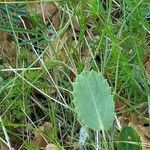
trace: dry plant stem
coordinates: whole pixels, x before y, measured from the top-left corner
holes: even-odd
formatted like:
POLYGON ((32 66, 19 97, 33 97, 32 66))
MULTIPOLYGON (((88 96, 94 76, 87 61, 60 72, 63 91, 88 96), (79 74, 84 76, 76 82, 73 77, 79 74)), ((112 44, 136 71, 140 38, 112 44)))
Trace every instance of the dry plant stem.
MULTIPOLYGON (((3 2, 0 2, 0 4, 26 4, 39 3, 41 2, 41 0, 34 0, 36 1, 32 0, 34 1, 9 1, 5 2, 7 1, 3 2)), ((61 0, 42 0, 43 3, 44 2, 55 2, 53 1, 58 2, 63 1, 61 0)))
MULTIPOLYGON (((58 37, 62 45, 62 46, 71 64, 72 64, 72 68, 68 66, 67 64, 64 63, 67 66, 72 70, 72 72, 74 72, 74 74, 77 74, 75 72, 77 72, 77 69, 74 60, 73 59, 71 59, 71 57, 69 56, 68 52, 69 50, 67 51, 67 47, 64 46, 64 45, 59 37, 60 35, 58 34, 58 37), (72 68, 74 68, 74 70, 72 68), (74 71, 75 70, 75 71, 74 71)), ((57 35, 57 32, 50 19, 48 18, 50 24, 50 23, 55 33, 57 35)), ((71 18, 73 17, 71 16, 69 19, 71 23, 71 18)), ((63 62, 60 62, 60 63, 63 63, 63 62)))
POLYGON ((5 138, 7 142, 6 144, 6 142, 4 143, 8 146, 9 150, 13 150, 12 146, 11 148, 10 140, 4 125, 3 126, 3 122, 1 116, 0 117, 0 123, 5 136, 5 138))
POLYGON ((67 12, 70 19, 70 22, 73 34, 75 41, 77 47, 78 42, 77 41, 76 35, 73 25, 71 17, 72 17, 70 14, 68 6, 66 4, 67 10, 67 12))
POLYGON ((119 131, 121 131, 122 127, 116 115, 115 114, 115 118, 119 131))
POLYGON ((34 70, 41 70, 43 68, 39 67, 35 67, 37 68, 17 68, 9 69, 11 68, 5 69, 1 69, 0 72, 12 72, 13 70, 17 71, 21 71, 34 70))
POLYGON ((34 88, 39 92, 45 96, 49 98, 55 102, 65 107, 66 108, 70 109, 72 108, 68 107, 68 105, 66 105, 55 99, 42 91, 35 86, 27 80, 20 75, 19 73, 14 70, 13 69, 11 66, 10 67, 16 75, 22 79, 27 83, 34 88))
POLYGON ((137 109, 133 106, 121 96, 114 92, 113 93, 114 95, 118 97, 121 101, 131 108, 133 108, 131 109, 135 111, 133 112, 135 112, 140 116, 146 121, 149 121, 148 118, 147 118, 141 114, 138 110, 135 110, 137 109))
MULTIPOLYGON (((72 65, 72 69, 73 68, 72 70, 71 68, 72 72, 76 72, 76 73, 74 73, 75 75, 77 72, 77 70, 75 63, 72 57, 73 56, 70 56, 68 52, 69 52, 69 50, 67 46, 65 47, 60 38, 59 38, 62 33, 61 31, 65 31, 63 30, 67 27, 63 26, 65 27, 59 32, 61 33, 57 33, 57 32, 54 26, 53 25, 53 24, 49 18, 48 19, 52 27, 55 32, 56 35, 58 35, 58 37, 66 54, 69 60, 72 65)), ((73 13, 70 9, 67 9, 67 11, 63 8, 60 7, 60 9, 64 12, 68 14, 69 18, 69 20, 67 24, 66 22, 66 26, 70 24, 71 24, 71 25, 73 32, 74 38, 76 39, 75 43, 76 41, 76 45, 77 43, 76 35, 74 30, 72 21, 73 13)), ((68 8, 67 5, 66 7, 68 8)))
POLYGON ((99 150, 101 150, 101 145, 100 140, 101 142, 100 135, 99 131, 96 131, 96 148, 94 149, 99 150))
POLYGON ((7 142, 0 137, 0 141, 6 145, 8 148, 8 146, 7 142))
MULTIPOLYGON (((29 121, 30 121, 37 131, 38 131, 38 129, 34 123, 30 118, 25 111, 25 110, 22 109, 23 113, 25 114, 29 121)), ((44 136, 40 133, 40 134, 42 137, 47 143, 48 145, 48 142, 44 136)))
POLYGON ((84 37, 85 41, 88 47, 90 53, 95 65, 98 72, 100 73, 99 69, 96 62, 91 48, 85 36, 84 37))
POLYGON ((40 4, 42 15, 43 20, 46 25, 45 15, 44 12, 43 3, 41 0, 40 4))
MULTIPOLYGON (((150 95, 148 95, 148 106, 150 107, 150 95)), ((150 119, 150 108, 148 109, 149 117, 150 119)), ((148 121, 150 124, 150 120, 149 118, 148 121)))
MULTIPOLYGON (((68 106, 69 107, 66 102, 64 98, 61 93, 57 87, 57 84, 56 86, 55 82, 52 77, 45 65, 43 61, 38 54, 34 47, 32 43, 30 43, 31 46, 33 50, 40 62, 43 66, 48 75, 55 87, 58 93, 62 99, 64 103, 64 105, 68 106)), ((20 17, 21 20, 25 29, 26 29, 26 26, 24 20, 20 17)), ((31 40, 29 34, 27 33, 28 40, 31 40)))
POLYGON ((112 1, 120 8, 121 7, 119 3, 117 1, 113 0, 112 1))

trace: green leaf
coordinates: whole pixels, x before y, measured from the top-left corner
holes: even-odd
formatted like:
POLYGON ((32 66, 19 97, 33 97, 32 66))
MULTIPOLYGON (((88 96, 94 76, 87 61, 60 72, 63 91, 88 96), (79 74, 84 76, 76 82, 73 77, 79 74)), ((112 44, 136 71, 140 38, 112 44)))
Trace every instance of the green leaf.
POLYGON ((0 25, 0 30, 8 32, 13 32, 14 29, 15 32, 20 33, 27 33, 35 35, 38 35, 42 33, 39 33, 34 30, 30 30, 22 28, 21 28, 16 27, 18 28, 14 27, 13 26, 13 31, 12 29, 10 26, 2 25, 0 25))
POLYGON ((112 126, 114 118, 114 105, 113 98, 111 94, 111 90, 105 78, 100 74, 92 70, 93 71, 87 72, 89 71, 83 71, 81 74, 77 75, 75 82, 73 84, 73 93, 75 109, 77 113, 80 120, 88 127, 98 131, 102 130, 106 130, 110 128, 112 126))
POLYGON ((139 142, 140 142, 140 138, 137 134, 135 130, 130 127, 127 127, 123 128, 120 134, 120 140, 119 140, 120 142, 117 147, 117 150, 142 150, 142 148, 139 142))

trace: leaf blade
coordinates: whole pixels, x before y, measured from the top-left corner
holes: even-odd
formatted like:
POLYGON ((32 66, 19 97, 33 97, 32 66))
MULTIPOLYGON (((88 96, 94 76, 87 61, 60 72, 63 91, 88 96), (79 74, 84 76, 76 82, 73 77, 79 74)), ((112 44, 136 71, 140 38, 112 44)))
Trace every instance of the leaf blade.
POLYGON ((109 129, 113 122, 114 116, 114 106, 113 97, 112 97, 110 88, 107 82, 102 75, 92 70, 91 72, 84 71, 76 77, 76 79, 74 83, 73 84, 73 91, 74 103, 76 108, 75 109, 81 121, 89 127, 95 130, 105 130, 109 129))

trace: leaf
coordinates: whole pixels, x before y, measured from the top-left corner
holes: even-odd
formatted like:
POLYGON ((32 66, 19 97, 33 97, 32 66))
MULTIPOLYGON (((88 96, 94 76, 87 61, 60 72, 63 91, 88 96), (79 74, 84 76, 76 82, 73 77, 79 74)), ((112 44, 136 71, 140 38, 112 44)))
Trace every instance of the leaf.
POLYGON ((32 4, 32 8, 36 11, 38 15, 42 18, 43 14, 45 18, 49 17, 53 17, 58 11, 58 7, 56 6, 54 2, 50 2, 52 3, 43 3, 42 5, 40 4, 32 4))
POLYGON ((120 140, 118 141, 122 141, 118 144, 117 149, 118 150, 142 150, 142 148, 139 142, 140 142, 140 138, 137 134, 135 130, 130 127, 126 127, 124 128, 123 128, 120 134, 120 140))
POLYGON ((3 150, 9 150, 8 146, 4 143, 5 142, 0 141, 0 148, 3 150))
POLYGON ((56 29, 59 28, 60 24, 59 11, 59 9, 56 2, 52 2, 48 3, 44 2, 46 3, 38 4, 32 4, 33 11, 34 10, 35 10, 39 17, 44 19, 45 17, 45 20, 48 20, 49 17, 50 19, 51 20, 53 25, 56 29))
POLYGON ((95 130, 106 130, 110 128, 112 126, 114 118, 114 105, 113 98, 111 94, 111 90, 107 82, 102 75, 103 74, 98 74, 98 73, 92 70, 93 71, 83 71, 81 74, 77 75, 75 82, 73 84, 73 93, 75 109, 78 115, 79 119, 87 126, 95 130))
POLYGON ((53 144, 47 144, 47 147, 46 145, 45 150, 58 150, 58 148, 53 144))
POLYGON ((146 55, 144 64, 145 66, 145 71, 147 79, 148 84, 150 84, 150 57, 148 55, 147 57, 146 55))
MULTIPOLYGON (((6 55, 8 60, 9 58, 9 62, 12 62, 13 59, 15 59, 16 52, 15 47, 14 41, 12 40, 9 34, 4 32, 0 30, 0 52, 3 52, 6 54, 1 56, 3 57, 3 60, 6 55)), ((0 53, 2 54, 3 54, 4 53, 0 53)))
MULTIPOLYGON (((0 139, 0 150, 10 150, 10 148, 8 146, 6 141, 4 141, 1 137, 0 139)), ((15 149, 11 147, 11 150, 13 150, 15 149)))
POLYGON ((133 123, 130 123, 130 125, 137 133, 140 137, 140 139, 143 144, 142 147, 143 145, 143 150, 147 149, 148 147, 149 149, 150 143, 150 127, 148 126, 137 125, 133 123))
POLYGON ((48 145, 48 140, 47 140, 45 136, 44 138, 44 134, 41 134, 45 131, 50 133, 49 134, 51 133, 51 129, 52 127, 50 123, 48 122, 46 122, 43 124, 44 125, 39 127, 38 131, 36 131, 34 132, 35 136, 34 142, 33 142, 36 147, 36 150, 40 150, 41 148, 46 147, 47 143, 48 145))
POLYGON ((13 31, 11 27, 12 26, 0 25, 0 30, 3 31, 9 32, 13 32, 14 29, 14 32, 19 33, 26 33, 34 35, 41 35, 41 33, 37 32, 34 30, 30 30, 17 27, 13 27, 13 31))

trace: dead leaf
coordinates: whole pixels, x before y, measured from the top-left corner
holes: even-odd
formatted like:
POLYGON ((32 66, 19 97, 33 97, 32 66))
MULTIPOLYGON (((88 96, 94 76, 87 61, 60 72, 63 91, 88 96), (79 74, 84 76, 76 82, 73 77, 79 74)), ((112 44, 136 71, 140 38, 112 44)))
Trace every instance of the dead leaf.
POLYGON ((69 77, 72 82, 75 80, 76 76, 76 74, 74 72, 70 71, 69 73, 69 77))
POLYGON ((6 33, 2 31, 0 31, 0 41, 4 41, 6 38, 6 33))
POLYGON ((133 112, 132 112, 129 117, 130 122, 134 123, 136 125, 142 125, 143 126, 145 124, 145 120, 140 116, 137 114, 133 112))
POLYGON ((67 55, 65 51, 63 50, 61 50, 59 54, 59 56, 62 62, 66 62, 67 58, 67 55))
POLYGON ((53 40, 52 47, 54 51, 55 49, 55 53, 59 53, 60 49, 61 50, 68 39, 68 37, 67 32, 60 38, 59 36, 57 39, 56 38, 54 42, 53 40))
POLYGON ((47 147, 46 145, 45 150, 58 150, 56 146, 53 144, 47 144, 47 147))
POLYGON ((75 30, 80 31, 80 27, 79 22, 76 17, 72 17, 72 21, 73 27, 75 30))
POLYGON ((126 105, 122 102, 119 100, 117 100, 115 106, 116 110, 118 110, 123 109, 126 105))
POLYGON ((119 116, 118 118, 119 124, 120 122, 121 127, 124 127, 128 125, 129 121, 129 119, 127 117, 123 116, 119 116))
MULTIPOLYGON (((118 119, 122 127, 128 126, 129 124, 130 123, 134 123, 132 124, 144 126, 146 120, 136 113, 132 112, 129 113, 129 112, 122 109, 123 113, 118 116, 118 119)), ((144 116, 146 117, 145 113, 144 116)))
POLYGON ((34 4, 33 7, 36 11, 38 15, 42 18, 44 12, 44 14, 45 18, 49 17, 53 17, 57 12, 58 11, 58 7, 52 2, 50 3, 46 3, 38 4, 34 4))
POLYGON ((48 17, 52 22, 52 23, 55 28, 55 29, 59 29, 58 28, 60 25, 59 10, 57 5, 53 2, 48 2, 50 3, 35 4, 32 5, 32 9, 34 9, 36 11, 40 18, 43 18, 44 20, 48 20, 48 17))
POLYGON ((55 39, 51 45, 51 46, 47 51, 47 56, 44 57, 44 62, 48 62, 51 57, 55 54, 58 54, 61 60, 61 61, 65 62, 66 61, 68 57, 66 53, 63 49, 63 47, 67 41, 68 40, 68 36, 66 32, 61 38, 59 37, 55 39))
POLYGON ((49 134, 50 134, 52 126, 51 125, 49 122, 45 122, 42 127, 41 125, 38 130, 34 132, 35 136, 34 145, 35 143, 36 149, 37 150, 38 150, 42 149, 46 147, 49 141, 45 138, 43 133, 45 132, 43 131, 49 132, 49 134))
POLYGON ((150 84, 150 57, 148 56, 147 55, 144 62, 146 75, 148 80, 148 84, 150 84))
POLYGON ((4 143, 2 142, 0 142, 0 149, 3 150, 9 150, 8 146, 4 143))
POLYGON ((145 127, 141 125, 135 125, 134 123, 130 123, 130 125, 137 133, 140 137, 141 141, 143 145, 143 149, 146 149, 144 148, 150 147, 150 127, 148 126, 149 127, 145 127))
POLYGON ((56 28, 54 29, 58 29, 60 25, 60 22, 59 13, 56 13, 51 19, 54 27, 56 28))
MULTIPOLYGON (((1 139, 0 142, 0 150, 9 150, 9 148, 1 139)), ((13 150, 15 149, 11 147, 12 150, 13 150)))
POLYGON ((15 46, 14 42, 8 33, 6 33, 2 31, 0 31, 0 52, 2 56, 5 55, 10 63, 15 59, 16 54, 15 50, 15 46))

